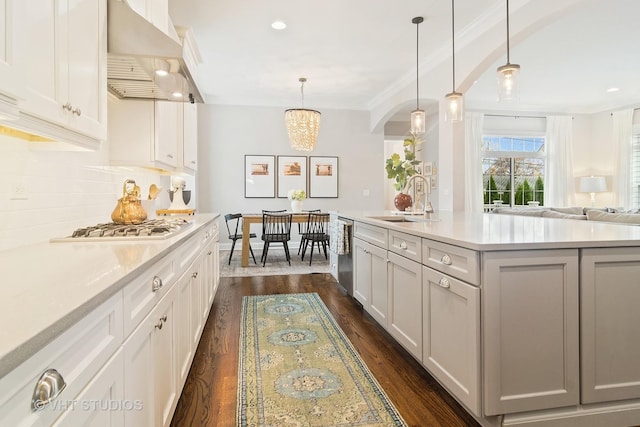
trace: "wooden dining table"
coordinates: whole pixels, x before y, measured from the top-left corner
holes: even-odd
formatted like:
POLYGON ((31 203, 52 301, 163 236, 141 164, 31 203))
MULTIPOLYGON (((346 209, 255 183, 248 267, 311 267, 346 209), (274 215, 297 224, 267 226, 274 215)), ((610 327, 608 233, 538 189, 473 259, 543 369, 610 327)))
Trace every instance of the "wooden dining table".
MULTIPOLYGON (((243 234, 242 241, 242 247, 241 266, 246 268, 249 264, 250 230, 251 224, 262 224, 262 213, 250 213, 244 214, 242 214, 243 221, 242 234, 243 234)), ((306 212, 297 213, 293 212, 283 212, 292 214, 292 223, 304 223, 308 221, 308 213, 306 212)))

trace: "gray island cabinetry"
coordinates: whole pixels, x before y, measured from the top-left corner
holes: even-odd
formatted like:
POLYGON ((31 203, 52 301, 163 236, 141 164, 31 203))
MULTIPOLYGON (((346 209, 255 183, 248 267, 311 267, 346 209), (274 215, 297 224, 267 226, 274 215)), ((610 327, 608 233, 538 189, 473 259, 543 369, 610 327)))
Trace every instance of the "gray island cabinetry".
POLYGON ((640 280, 640 227, 616 224, 484 214, 440 213, 430 221, 415 217, 402 217, 390 212, 358 213, 340 212, 340 216, 354 220, 354 298, 484 426, 621 426, 640 425, 640 325, 640 280))

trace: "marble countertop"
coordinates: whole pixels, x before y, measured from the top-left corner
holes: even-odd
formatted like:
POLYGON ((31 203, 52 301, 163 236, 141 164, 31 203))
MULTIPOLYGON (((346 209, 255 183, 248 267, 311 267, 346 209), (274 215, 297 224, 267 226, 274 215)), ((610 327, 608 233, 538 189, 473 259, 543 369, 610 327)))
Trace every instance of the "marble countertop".
POLYGON ((148 267, 177 247, 192 235, 218 218, 219 214, 199 214, 188 218, 190 222, 175 236, 160 240, 66 242, 37 244, 0 252, 0 269, 3 279, 0 283, 0 328, 0 378, 5 375, 122 288, 148 267))
POLYGON ((339 216, 438 241, 480 251, 564 248, 621 247, 640 246, 640 226, 624 224, 552 218, 533 217, 513 215, 454 212, 437 212, 431 215, 432 221, 424 222, 424 217, 417 215, 399 215, 391 211, 331 211, 339 216), (383 219, 396 220, 406 216, 406 222, 391 222, 383 219))

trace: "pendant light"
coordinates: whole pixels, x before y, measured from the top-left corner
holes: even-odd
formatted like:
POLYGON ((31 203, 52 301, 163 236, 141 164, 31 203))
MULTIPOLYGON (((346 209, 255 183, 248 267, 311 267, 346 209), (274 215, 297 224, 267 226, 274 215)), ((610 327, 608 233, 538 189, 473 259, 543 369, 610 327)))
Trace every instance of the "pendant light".
POLYGON ((456 122, 463 120, 463 94, 455 90, 455 46, 454 15, 455 6, 454 4, 455 0, 452 0, 452 41, 452 92, 445 95, 445 98, 447 102, 447 106, 445 112, 445 121, 456 122))
POLYGON ((520 65, 510 63, 510 58, 509 23, 509 0, 506 0, 506 14, 507 36, 507 62, 505 65, 498 67, 497 72, 498 94, 498 101, 506 101, 517 100, 519 96, 519 79, 520 65))
POLYGON ((425 133, 425 129, 426 125, 425 120, 425 112, 419 108, 419 75, 418 68, 419 62, 418 58, 419 46, 419 24, 423 22, 423 17, 415 17, 412 19, 412 23, 416 24, 416 94, 416 110, 411 112, 411 133, 415 135, 420 135, 425 133))
POLYGON ((318 111, 304 108, 304 83, 308 80, 302 76, 299 80, 301 86, 302 108, 296 109, 287 109, 285 112, 285 122, 290 142, 292 148, 302 151, 312 151, 315 147, 319 131, 321 113, 318 111))

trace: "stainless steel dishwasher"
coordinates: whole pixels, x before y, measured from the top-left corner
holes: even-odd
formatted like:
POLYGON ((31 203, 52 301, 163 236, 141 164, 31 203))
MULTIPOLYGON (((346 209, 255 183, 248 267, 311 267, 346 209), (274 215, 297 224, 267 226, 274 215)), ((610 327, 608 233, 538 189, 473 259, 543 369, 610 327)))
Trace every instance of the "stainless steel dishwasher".
MULTIPOLYGON (((338 227, 341 227, 344 234, 344 242, 337 242, 339 247, 338 252, 338 283, 348 295, 353 296, 353 265, 352 248, 353 226, 353 221, 348 219, 339 217, 338 220, 338 227)), ((339 235, 342 233, 336 233, 339 235)))

